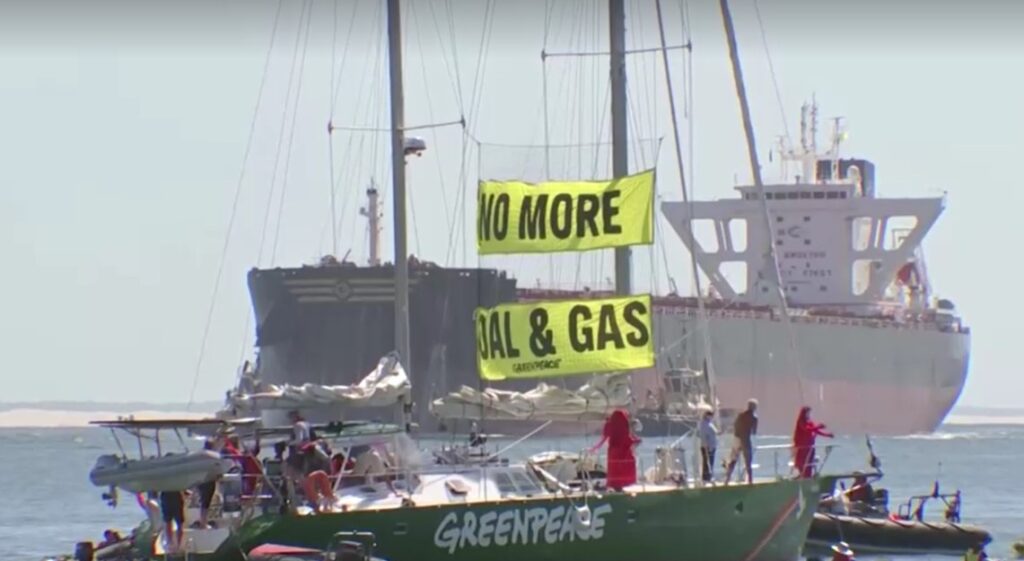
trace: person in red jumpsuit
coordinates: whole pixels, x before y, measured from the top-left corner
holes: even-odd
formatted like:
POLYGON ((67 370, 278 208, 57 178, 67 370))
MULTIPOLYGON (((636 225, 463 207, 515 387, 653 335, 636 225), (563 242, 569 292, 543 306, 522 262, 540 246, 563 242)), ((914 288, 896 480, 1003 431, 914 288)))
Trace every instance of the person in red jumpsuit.
POLYGON ((614 410, 606 421, 603 429, 601 441, 590 450, 595 453, 606 441, 608 445, 607 460, 607 487, 620 492, 625 486, 633 484, 637 481, 636 464, 634 448, 641 441, 632 432, 629 416, 625 410, 614 410))
POLYGON ((800 477, 807 478, 813 477, 815 462, 815 444, 817 435, 833 438, 833 434, 825 430, 825 425, 813 422, 810 418, 811 407, 805 406, 800 410, 794 431, 793 439, 794 459, 794 465, 800 477))

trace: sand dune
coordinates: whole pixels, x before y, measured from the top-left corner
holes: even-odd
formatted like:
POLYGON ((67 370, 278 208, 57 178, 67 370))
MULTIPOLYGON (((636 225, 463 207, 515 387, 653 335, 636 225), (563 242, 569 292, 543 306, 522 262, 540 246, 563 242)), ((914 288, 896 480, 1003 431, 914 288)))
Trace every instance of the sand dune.
POLYGON ((44 428, 67 427, 85 427, 93 420, 112 420, 132 414, 136 419, 190 419, 201 418, 210 416, 211 412, 198 412, 141 410, 128 412, 122 411, 75 411, 32 408, 17 408, 5 411, 0 411, 0 428, 44 428))

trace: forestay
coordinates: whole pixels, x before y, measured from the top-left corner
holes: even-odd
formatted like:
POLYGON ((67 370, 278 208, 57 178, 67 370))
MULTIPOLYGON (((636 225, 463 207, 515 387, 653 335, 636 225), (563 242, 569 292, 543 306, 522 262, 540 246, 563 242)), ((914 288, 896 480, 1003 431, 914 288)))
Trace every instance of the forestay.
POLYGON ((614 409, 628 406, 631 398, 628 374, 595 375, 591 381, 575 391, 542 383, 527 392, 506 391, 490 388, 479 390, 464 386, 459 390, 432 402, 431 411, 438 417, 450 419, 500 419, 523 420, 603 420, 614 409))
POLYGON ((320 385, 307 383, 302 385, 287 385, 257 384, 254 392, 233 394, 228 397, 228 405, 237 410, 300 409, 323 406, 339 405, 353 407, 373 407, 394 405, 402 401, 409 402, 411 385, 407 374, 395 355, 391 354, 381 359, 376 368, 355 385, 320 385))

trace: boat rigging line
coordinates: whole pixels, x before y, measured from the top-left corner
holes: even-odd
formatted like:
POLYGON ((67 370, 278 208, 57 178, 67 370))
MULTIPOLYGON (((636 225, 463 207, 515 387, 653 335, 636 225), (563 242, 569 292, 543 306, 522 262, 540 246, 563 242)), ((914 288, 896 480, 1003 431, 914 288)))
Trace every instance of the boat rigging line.
MULTIPOLYGON (((294 98, 292 110, 292 119, 286 149, 281 192, 279 197, 275 228, 270 259, 271 264, 275 263, 280 234, 285 196, 287 191, 291 160, 293 151, 295 130, 297 121, 299 104, 301 97, 310 32, 309 33, 314 3, 310 0, 309 8, 303 42, 302 54, 300 58, 298 78, 296 85, 296 94, 294 98)), ((287 113, 287 106, 284 111, 287 113)))
POLYGON ((745 89, 734 27, 727 0, 720 0, 720 8, 726 33, 735 87, 740 106, 749 159, 753 180, 757 190, 768 240, 767 254, 775 282, 781 315, 789 337, 790 349, 798 393, 803 401, 804 395, 800 362, 796 346, 795 337, 791 322, 778 259, 775 249, 777 242, 766 200, 766 196, 762 179, 751 115, 745 89))
POLYGON ((236 217, 242 188, 246 174, 247 165, 253 142, 257 120, 262 102, 272 53, 284 0, 279 0, 273 21, 270 42, 267 48, 262 74, 245 147, 243 153, 242 164, 234 194, 211 297, 205 321, 188 401, 186 405, 186 411, 190 409, 193 403, 212 323, 212 319, 227 258, 227 254, 236 217))
MULTIPOLYGON (((706 378, 709 391, 709 396, 716 420, 720 419, 716 404, 717 396, 715 389, 711 339, 709 330, 710 326, 702 292, 697 259, 694 251, 690 251, 692 278, 697 297, 698 315, 701 326, 702 336, 707 366, 706 378)), ((671 67, 669 63, 667 50, 662 50, 662 59, 666 82, 674 141, 674 150, 684 204, 690 205, 692 213, 692 202, 687 192, 687 186, 681 144, 673 84, 671 77, 671 67)), ((655 1, 660 40, 662 45, 666 45, 666 39, 662 6, 661 0, 655 1)), ((694 236, 692 220, 687 220, 688 234, 692 240, 694 236)))
MULTIPOLYGON (((688 42, 683 44, 678 45, 633 49, 629 49, 623 52, 627 55, 649 53, 653 53, 676 50, 691 50, 692 44, 688 42)), ((611 52, 605 51, 571 52, 550 52, 542 51, 541 58, 570 57, 583 57, 610 56, 611 52)))
MULTIPOLYGON (((297 117, 297 108, 302 89, 302 79, 304 71, 310 26, 312 19, 312 2, 304 2, 300 13, 286 89, 286 96, 280 122, 274 162, 271 174, 271 183, 266 204, 256 262, 258 266, 262 263, 267 231, 269 227, 269 216, 276 184, 278 180, 278 174, 282 151, 287 154, 286 161, 290 160, 291 149, 297 117), (291 97, 293 83, 295 86, 295 101, 290 130, 286 145, 284 132, 288 121, 288 103, 291 97), (297 82, 295 72, 297 66, 299 70, 297 82), (300 42, 302 47, 300 56, 300 42)), ((284 195, 287 186, 288 164, 286 163, 281 181, 282 186, 274 238, 272 254, 276 254, 276 249, 281 217, 280 209, 283 205, 284 195)), ((272 255, 271 264, 275 260, 272 255)))
POLYGON ((765 28, 759 7, 759 0, 753 0, 753 6, 758 23, 762 40, 763 48, 766 58, 781 118, 782 119, 783 129, 787 145, 791 146, 792 144, 788 121, 779 85, 767 39, 765 28))
MULTIPOLYGON (((428 129, 433 129, 457 125, 464 127, 466 126, 466 120, 464 117, 455 120, 404 127, 400 130, 404 132, 428 129)), ((390 132, 391 129, 386 128, 368 127, 344 126, 331 125, 331 131, 335 130, 357 132, 376 132, 383 133, 390 132)))

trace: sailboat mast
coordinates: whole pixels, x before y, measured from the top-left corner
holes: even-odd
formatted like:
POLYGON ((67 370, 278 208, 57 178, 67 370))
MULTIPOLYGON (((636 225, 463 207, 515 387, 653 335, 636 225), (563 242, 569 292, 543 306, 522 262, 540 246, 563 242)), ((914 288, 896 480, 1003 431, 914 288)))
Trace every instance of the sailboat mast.
MULTIPOLYGON (((609 0, 610 44, 610 65, 612 148, 612 169, 614 178, 622 177, 629 174, 628 151, 626 67, 625 30, 625 0, 609 0)), ((631 249, 627 247, 615 248, 615 287, 617 294, 627 295, 632 293, 631 273, 631 249)))
POLYGON ((749 159, 754 184, 760 192, 763 186, 761 172, 752 122, 738 53, 737 40, 729 6, 727 0, 720 0, 720 8, 726 33, 732 70, 737 96, 739 100, 749 159))
POLYGON ((406 234, 406 189, 404 131, 404 105, 401 38, 400 0, 387 0, 387 6, 391 131, 394 235, 395 287, 395 344, 401 360, 410 376, 412 363, 410 350, 408 272, 408 256, 406 234))
POLYGON ((740 105, 753 181, 757 191, 767 235, 766 264, 775 283, 780 311, 789 336, 791 362, 796 378, 798 393, 803 396, 802 376, 800 366, 800 361, 796 346, 795 338, 789 316, 788 303, 776 250, 776 238, 769 211, 757 153, 752 121, 738 53, 737 41, 733 22, 727 0, 720 0, 720 8, 726 33, 736 91, 740 105))

